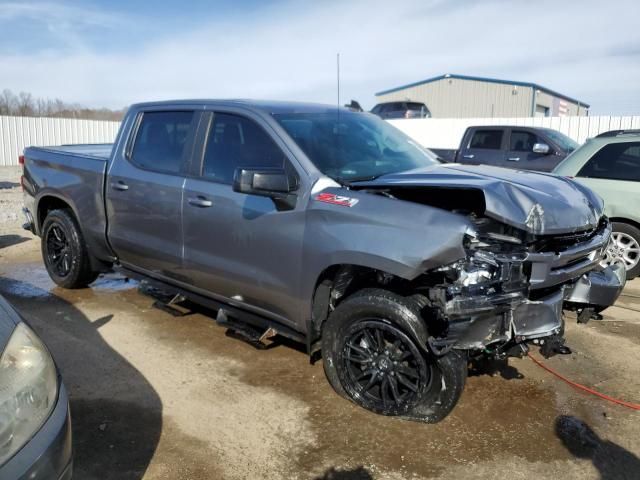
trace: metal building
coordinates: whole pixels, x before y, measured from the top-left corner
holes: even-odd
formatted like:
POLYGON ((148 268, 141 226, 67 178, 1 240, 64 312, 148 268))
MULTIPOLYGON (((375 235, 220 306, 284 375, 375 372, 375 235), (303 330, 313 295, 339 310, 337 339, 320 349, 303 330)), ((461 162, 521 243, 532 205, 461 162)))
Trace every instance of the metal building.
POLYGON ((533 83, 451 74, 446 74, 410 84, 390 89, 376 93, 376 103, 399 101, 413 101, 425 103, 433 116, 437 118, 501 117, 568 116, 587 116, 589 108, 588 104, 533 83))

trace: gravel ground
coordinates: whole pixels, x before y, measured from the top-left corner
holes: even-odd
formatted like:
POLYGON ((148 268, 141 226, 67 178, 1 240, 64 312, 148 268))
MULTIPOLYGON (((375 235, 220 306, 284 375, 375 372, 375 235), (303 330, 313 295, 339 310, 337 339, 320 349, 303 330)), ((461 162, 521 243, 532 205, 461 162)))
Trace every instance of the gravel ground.
MULTIPOLYGON (((528 359, 517 359, 470 377, 458 408, 438 425, 424 425, 371 414, 336 396, 325 380, 320 362, 312 365, 299 347, 283 343, 262 352, 228 336, 204 311, 178 318, 151 307, 153 301, 139 292, 134 283, 116 275, 102 276, 90 289, 70 291, 54 287, 41 264, 38 239, 21 229, 19 170, 0 168, 0 293, 10 300, 49 345, 70 391, 75 449, 75 479, 316 479, 351 480, 424 478, 521 479, 535 478, 640 479, 640 414, 582 393, 555 379, 528 359)), ((604 320, 578 326, 572 317, 567 318, 567 339, 574 353, 544 361, 564 375, 614 396, 640 402, 640 279, 629 283, 617 306, 604 311, 604 320)))

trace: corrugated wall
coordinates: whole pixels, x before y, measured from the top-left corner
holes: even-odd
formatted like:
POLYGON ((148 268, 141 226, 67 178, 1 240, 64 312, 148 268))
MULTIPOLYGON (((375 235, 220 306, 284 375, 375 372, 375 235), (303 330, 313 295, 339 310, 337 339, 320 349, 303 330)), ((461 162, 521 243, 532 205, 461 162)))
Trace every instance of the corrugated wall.
POLYGON ((430 110, 434 118, 496 117, 523 117, 531 114, 532 98, 532 89, 527 87, 496 83, 454 78, 446 78, 437 81, 426 83, 376 97, 376 103, 392 101, 411 100, 425 103, 430 110))
POLYGON ((81 143, 112 143, 115 139, 120 122, 57 118, 12 117, 8 116, 0 116, 0 166, 13 166, 18 164, 18 157, 27 146, 42 146, 81 143))
POLYGON ((638 116, 546 117, 502 118, 427 119, 391 120, 392 124, 403 131, 425 147, 444 149, 457 149, 466 128, 471 126, 500 125, 532 126, 552 128, 565 134, 582 144, 586 139, 606 131, 622 129, 640 129, 640 115, 638 116))
MULTIPOLYGON (((411 100, 425 103, 430 110, 434 118, 461 118, 478 117, 489 118, 522 117, 532 116, 532 107, 536 107, 532 99, 533 91, 531 87, 484 81, 463 79, 452 77, 426 83, 420 84, 376 97, 376 103, 395 101, 411 100)), ((541 89, 536 95, 536 104, 548 107, 552 115, 558 113, 554 108, 554 101, 562 102, 566 110, 566 115, 586 115, 586 107, 579 108, 576 103, 556 97, 541 89)))

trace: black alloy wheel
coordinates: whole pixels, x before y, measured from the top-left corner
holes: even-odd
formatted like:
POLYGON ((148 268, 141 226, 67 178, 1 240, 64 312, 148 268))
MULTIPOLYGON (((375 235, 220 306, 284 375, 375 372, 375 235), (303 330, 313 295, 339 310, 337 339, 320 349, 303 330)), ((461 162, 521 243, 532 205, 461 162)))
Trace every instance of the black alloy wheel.
POLYGON ((72 264, 70 243, 61 224, 55 223, 47 230, 46 243, 46 256, 47 262, 51 269, 61 278, 67 277, 71 271, 72 264))
POLYGON ((343 383, 344 388, 368 408, 381 413, 400 412, 406 411, 418 403, 423 392, 428 389, 433 376, 431 368, 414 343, 400 330, 388 322, 373 318, 363 320, 351 325, 346 333, 346 338, 340 361, 346 374, 343 383))
POLYGON ((49 275, 56 284, 64 288, 74 289, 86 287, 98 277, 98 272, 92 269, 91 258, 81 230, 75 217, 70 209, 57 209, 49 211, 43 222, 41 230, 41 249, 44 262, 49 275))

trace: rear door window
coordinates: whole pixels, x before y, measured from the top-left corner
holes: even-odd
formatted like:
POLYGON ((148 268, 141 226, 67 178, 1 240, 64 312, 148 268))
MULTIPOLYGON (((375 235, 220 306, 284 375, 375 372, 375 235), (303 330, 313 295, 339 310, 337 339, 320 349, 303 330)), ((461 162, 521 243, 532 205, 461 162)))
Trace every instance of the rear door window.
POLYGON ((232 184, 235 170, 240 167, 251 168, 285 168, 285 155, 270 136, 258 125, 250 119, 237 115, 222 113, 216 113, 214 117, 213 124, 208 136, 204 159, 202 176, 221 183, 232 184))
POLYGON ((469 149, 490 149, 497 150, 501 148, 503 135, 503 131, 495 129, 484 129, 482 130, 478 130, 474 133, 469 145, 469 149))
POLYGON ((578 173, 578 177, 585 177, 618 180, 622 180, 640 182, 640 142, 625 142, 623 143, 613 143, 605 146, 596 153, 578 173))
POLYGON ((535 143, 539 143, 537 135, 527 131, 517 130, 512 130, 510 140, 510 151, 527 152, 532 152, 535 143))
POLYGON ((194 111, 162 111, 160 112, 144 112, 138 128, 134 144, 130 158, 133 163, 142 168, 161 172, 172 173, 180 172, 189 136, 193 129, 194 111))

